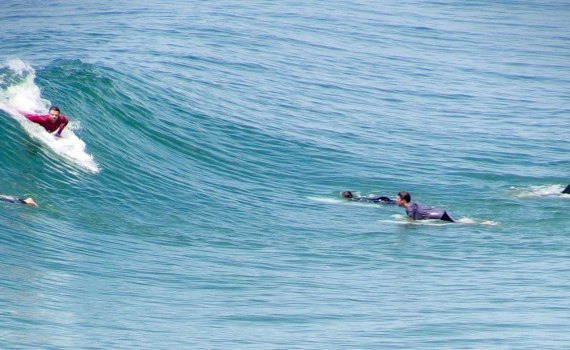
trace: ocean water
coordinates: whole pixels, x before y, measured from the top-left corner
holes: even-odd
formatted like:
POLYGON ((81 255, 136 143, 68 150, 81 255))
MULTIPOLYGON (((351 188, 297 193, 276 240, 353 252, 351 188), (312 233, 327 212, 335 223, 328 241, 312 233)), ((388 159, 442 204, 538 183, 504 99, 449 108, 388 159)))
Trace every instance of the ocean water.
POLYGON ((103 2, 3 0, 0 7, 0 119, 4 136, 0 138, 0 194, 33 197, 40 205, 38 209, 0 202, 0 349, 561 349, 570 347, 569 195, 559 194, 570 182, 570 95, 570 6, 567 1, 256 1, 124 1, 103 2), (392 197, 404 189, 417 201, 446 209, 459 223, 407 223, 402 207, 344 202, 338 195, 341 190, 392 197), (53 103, 71 120, 65 146, 22 118, 17 111, 44 112, 53 103))

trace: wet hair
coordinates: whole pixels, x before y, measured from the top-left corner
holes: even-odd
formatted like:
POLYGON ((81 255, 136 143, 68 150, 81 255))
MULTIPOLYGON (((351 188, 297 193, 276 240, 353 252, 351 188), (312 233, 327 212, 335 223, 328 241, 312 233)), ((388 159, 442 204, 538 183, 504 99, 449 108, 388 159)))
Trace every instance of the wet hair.
POLYGON ((401 198, 400 199, 408 203, 411 201, 411 196, 408 192, 404 191, 400 191, 397 196, 401 198))
POLYGON ((50 111, 58 111, 56 112, 61 113, 60 108, 56 106, 51 106, 49 110, 50 111))
POLYGON ((344 198, 353 198, 353 195, 351 191, 345 191, 341 193, 341 196, 344 198))

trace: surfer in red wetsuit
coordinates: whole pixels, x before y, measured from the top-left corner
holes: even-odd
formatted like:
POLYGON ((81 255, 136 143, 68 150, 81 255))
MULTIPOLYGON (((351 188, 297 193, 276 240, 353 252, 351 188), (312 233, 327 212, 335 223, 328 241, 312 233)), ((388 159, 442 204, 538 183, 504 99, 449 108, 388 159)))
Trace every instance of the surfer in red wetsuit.
POLYGON ((30 114, 22 113, 27 119, 44 127, 47 131, 51 133, 57 130, 55 134, 56 137, 61 137, 61 133, 68 123, 68 119, 63 115, 60 114, 60 109, 56 106, 52 106, 49 110, 49 115, 44 115, 30 114))

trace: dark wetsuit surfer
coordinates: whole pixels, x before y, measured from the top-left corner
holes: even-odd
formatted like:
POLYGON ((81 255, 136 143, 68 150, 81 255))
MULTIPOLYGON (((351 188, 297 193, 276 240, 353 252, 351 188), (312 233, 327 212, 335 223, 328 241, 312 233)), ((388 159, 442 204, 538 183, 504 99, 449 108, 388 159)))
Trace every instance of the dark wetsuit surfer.
POLYGON ((353 201, 359 201, 376 203, 391 204, 396 204, 396 201, 385 196, 371 197, 356 197, 349 191, 345 191, 341 193, 341 196, 346 199, 353 201))
POLYGON ((411 202, 411 196, 407 191, 402 191, 398 193, 396 200, 398 205, 402 207, 406 210, 406 214, 411 221, 417 220, 434 219, 446 221, 451 222, 455 222, 448 214, 445 210, 439 208, 429 207, 424 206, 416 202, 411 202))
POLYGON ((14 197, 12 196, 0 195, 0 202, 4 202, 16 204, 22 204, 34 206, 38 206, 32 198, 26 198, 26 199, 14 197))
POLYGON ((26 203, 23 198, 18 198, 10 196, 0 195, 0 201, 5 202, 11 203, 26 204, 26 203))
POLYGON ((570 184, 561 192, 564 194, 570 194, 570 184))

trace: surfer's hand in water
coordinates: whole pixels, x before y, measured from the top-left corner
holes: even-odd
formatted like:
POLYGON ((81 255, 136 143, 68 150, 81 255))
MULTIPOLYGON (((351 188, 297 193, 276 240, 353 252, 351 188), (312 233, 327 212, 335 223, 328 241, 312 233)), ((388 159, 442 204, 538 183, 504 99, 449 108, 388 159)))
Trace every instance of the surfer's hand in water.
POLYGON ((62 136, 58 134, 55 134, 54 137, 57 138, 62 138, 62 136))

